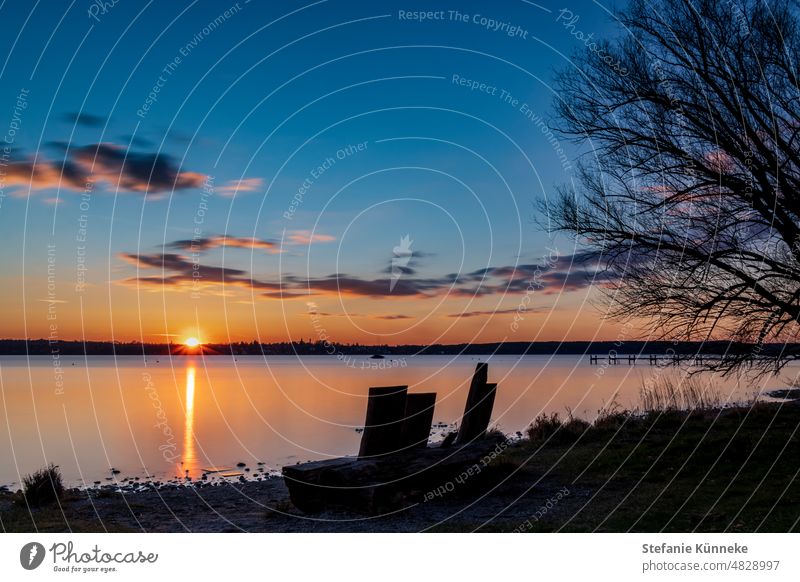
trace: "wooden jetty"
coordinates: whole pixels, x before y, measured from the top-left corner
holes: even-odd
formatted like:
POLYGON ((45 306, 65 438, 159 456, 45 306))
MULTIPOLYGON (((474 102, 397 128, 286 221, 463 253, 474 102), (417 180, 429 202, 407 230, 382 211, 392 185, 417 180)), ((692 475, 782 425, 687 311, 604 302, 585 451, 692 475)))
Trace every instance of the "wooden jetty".
POLYGON ((488 364, 479 362, 472 378, 463 416, 457 433, 451 433, 440 445, 428 447, 427 443, 431 428, 436 397, 436 393, 408 394, 406 386, 372 387, 369 391, 365 424, 358 457, 347 457, 307 463, 284 467, 282 471, 293 505, 307 513, 316 513, 332 507, 342 507, 369 514, 396 509, 416 503, 426 494, 448 484, 497 448, 504 439, 500 435, 486 436, 494 402, 497 385, 488 382, 488 364))
POLYGON ((629 365, 637 365, 637 363, 646 361, 648 365, 655 366, 665 366, 685 364, 703 365, 705 363, 721 360, 721 356, 717 355, 703 354, 621 354, 609 353, 607 354, 590 354, 589 359, 590 365, 618 365, 622 363, 629 365))

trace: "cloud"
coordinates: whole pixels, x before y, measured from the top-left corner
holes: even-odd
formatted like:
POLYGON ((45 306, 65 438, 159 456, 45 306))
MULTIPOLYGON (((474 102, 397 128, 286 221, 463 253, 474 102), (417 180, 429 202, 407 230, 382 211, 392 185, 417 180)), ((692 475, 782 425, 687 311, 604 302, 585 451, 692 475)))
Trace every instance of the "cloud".
POLYGON ((289 244, 302 245, 309 245, 313 243, 319 243, 332 242, 336 240, 334 236, 312 233, 307 230, 299 230, 295 231, 291 231, 287 233, 286 240, 289 244))
MULTIPOLYGON (((606 271, 597 270, 596 263, 587 269, 585 265, 573 270, 569 266, 588 262, 586 257, 567 257, 554 261, 549 265, 519 265, 482 268, 462 275, 457 273, 431 278, 408 276, 395 281, 394 289, 389 286, 393 279, 388 277, 366 278, 344 273, 336 273, 319 277, 304 277, 288 274, 274 280, 260 280, 239 269, 203 265, 177 253, 150 254, 121 254, 120 258, 141 269, 160 269, 162 274, 141 276, 123 280, 126 284, 205 287, 216 284, 236 285, 256 291, 264 298, 288 299, 318 295, 378 298, 427 298, 445 295, 470 298, 493 295, 539 293, 546 295, 579 290, 595 284, 607 284, 613 279, 606 271)), ((225 238, 220 235, 204 240, 205 249, 222 244, 252 248, 257 244, 269 249, 271 241, 233 237, 225 238)), ((516 310, 476 310, 447 317, 473 317, 510 314, 516 310)), ((186 250, 191 241, 174 241, 169 247, 180 250, 186 250)))
MULTIPOLYGON (((340 294, 373 297, 383 297, 389 295, 389 279, 366 280, 342 274, 335 274, 318 278, 304 278, 288 275, 277 281, 265 281, 257 279, 240 269, 205 265, 183 255, 175 253, 156 253, 148 254, 120 253, 120 259, 140 269, 157 269, 162 272, 157 275, 143 275, 121 280, 122 285, 164 286, 173 288, 188 287, 206 287, 217 284, 235 285, 259 291, 263 297, 288 299, 323 294, 340 294)), ((409 279, 398 283, 391 296, 412 296, 423 295, 427 291, 435 291, 442 283, 438 280, 409 279)))
POLYGON ((573 272, 554 272, 548 273, 542 276, 541 281, 546 294, 551 294, 557 292, 564 292, 575 291, 595 285, 608 282, 610 279, 605 273, 599 272, 575 271, 573 272))
POLYGON ((377 298, 384 297, 434 296, 443 289, 446 282, 441 279, 423 279, 415 278, 401 279, 395 282, 394 289, 390 291, 390 278, 366 279, 346 274, 339 273, 323 277, 311 278, 300 278, 290 275, 284 276, 283 283, 285 288, 303 289, 312 294, 348 295, 377 298))
POLYGON ((469 296, 470 284, 474 285, 475 295, 505 293, 526 293, 533 290, 546 294, 574 291, 597 284, 605 284, 612 280, 611 274, 604 270, 600 256, 593 252, 580 252, 570 255, 558 256, 541 264, 522 264, 483 268, 467 273, 449 275, 456 278, 460 286, 456 293, 469 296))
POLYGON ((399 256, 394 256, 387 260, 388 265, 380 272, 396 276, 398 275, 407 276, 417 274, 420 263, 419 259, 434 256, 434 254, 419 250, 415 250, 403 256, 403 260, 398 260, 399 256), (404 261, 407 256, 408 258, 407 262, 404 261))
POLYGON ((512 309, 482 310, 469 311, 460 313, 447 314, 447 317, 452 318, 465 318, 500 315, 510 315, 515 314, 519 311, 529 313, 533 310, 529 308, 520 310, 516 308, 512 309))
POLYGON ((134 286, 152 286, 160 288, 188 288, 197 289, 219 284, 232 285, 258 290, 267 293, 279 292, 281 288, 280 284, 261 281, 250 277, 246 271, 234 268, 204 265, 182 255, 173 253, 135 254, 131 253, 122 253, 118 255, 120 259, 140 269, 156 269, 162 272, 158 275, 150 275, 131 277, 119 282, 125 285, 134 286))
POLYGON ((274 291, 262 292, 261 295, 262 297, 275 299, 287 299, 306 298, 310 297, 308 293, 296 292, 292 292, 287 290, 274 291))
POLYGON ((139 153, 128 151, 116 144, 103 143, 79 148, 72 154, 76 161, 98 178, 124 190, 140 192, 156 192, 201 187, 207 177, 203 174, 191 172, 180 172, 170 157, 161 153, 139 153))
POLYGON ((34 164, 33 160, 11 161, 6 168, 6 184, 10 186, 29 186, 34 189, 53 188, 63 185, 73 189, 83 189, 86 183, 80 184, 80 177, 72 175, 72 171, 66 167, 64 172, 50 162, 44 161, 34 164))
MULTIPOLYGON (((549 266, 533 264, 503 266, 484 268, 463 274, 455 273, 430 278, 407 276, 394 280, 394 287, 390 290, 391 277, 367 278, 341 273, 320 277, 301 278, 289 275, 285 276, 282 281, 284 288, 302 289, 311 294, 347 295, 376 298, 399 297, 432 297, 447 294, 458 297, 478 297, 491 295, 537 293, 546 295, 579 290, 594 285, 611 282, 610 274, 599 268, 595 257, 579 254, 560 258, 549 266)), ((409 275, 417 274, 414 269, 409 269, 409 275)), ((494 311, 489 313, 506 313, 503 311, 494 311)))
POLYGON ((174 241, 164 246, 168 248, 191 252, 202 252, 223 246, 230 247, 252 249, 263 249, 275 254, 280 252, 280 248, 277 242, 269 240, 250 237, 240 237, 229 235, 214 235, 192 239, 186 239, 174 241))
POLYGON ((64 114, 62 118, 67 122, 88 127, 101 127, 106 123, 107 118, 97 115, 90 114, 85 112, 71 112, 64 114))
POLYGON ((260 190, 263 185, 263 178, 242 178, 244 179, 232 180, 221 186, 216 189, 219 194, 225 196, 232 196, 238 193, 245 192, 251 192, 260 190))
POLYGON ((60 162, 31 157, 9 163, 6 169, 6 181, 8 185, 18 185, 38 189, 62 187, 83 192, 97 182, 103 182, 111 188, 132 192, 154 193, 201 187, 206 179, 205 174, 180 171, 171 157, 162 153, 149 153, 133 152, 113 143, 99 143, 65 150, 65 158, 60 162))
POLYGON ((400 274, 405 275, 413 275, 417 274, 417 270, 412 267, 408 266, 396 265, 390 265, 381 272, 385 273, 392 274, 393 271, 400 274))
POLYGON ((408 315, 402 314, 366 315, 358 313, 342 312, 336 313, 319 311, 315 306, 307 311, 307 315, 318 317, 336 317, 359 318, 367 318, 379 320, 385 320, 389 321, 400 320, 414 319, 414 317, 408 315))
POLYGON ((370 316, 363 314, 355 312, 340 312, 336 313, 330 312, 322 312, 315 309, 308 309, 307 314, 311 316, 326 317, 344 317, 352 319, 357 318, 361 318, 370 317, 370 316))
POLYGON ((196 263, 190 259, 181 255, 171 253, 159 254, 123 254, 119 257, 127 262, 141 269, 155 268, 165 271, 174 271, 180 274, 187 274, 191 276, 197 271, 201 279, 222 282, 226 276, 236 278, 245 275, 246 271, 234 268, 218 267, 212 267, 196 263))

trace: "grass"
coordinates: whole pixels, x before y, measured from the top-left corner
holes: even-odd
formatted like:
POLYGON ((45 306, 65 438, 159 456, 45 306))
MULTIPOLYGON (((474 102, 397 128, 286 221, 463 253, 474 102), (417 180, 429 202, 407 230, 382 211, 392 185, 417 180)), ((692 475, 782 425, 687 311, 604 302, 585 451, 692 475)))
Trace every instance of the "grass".
POLYGON ((528 440, 506 451, 507 459, 517 463, 519 480, 535 482, 542 494, 566 486, 574 493, 560 502, 556 510, 537 522, 531 531, 800 531, 800 401, 781 403, 755 402, 727 407, 714 389, 691 377, 681 382, 667 376, 641 389, 641 408, 628 412, 613 406, 603 409, 591 424, 555 414, 538 416, 527 430, 528 440))
POLYGON ((62 477, 59 468, 51 463, 47 467, 28 475, 23 478, 23 496, 26 503, 31 506, 37 507, 51 503, 59 499, 62 495, 64 491, 64 487, 62 477))
POLYGON ((532 526, 524 531, 544 532, 800 532, 800 477, 796 460, 800 454, 800 443, 796 430, 800 422, 800 404, 790 405, 758 405, 747 411, 733 408, 724 410, 719 418, 710 415, 686 414, 678 430, 671 415, 635 419, 616 434, 599 434, 573 445, 523 442, 507 451, 507 460, 517 463, 516 482, 506 485, 532 498, 525 513, 519 501, 512 518, 492 523, 458 524, 454 529, 488 531, 513 531, 529 519, 532 526), (535 511, 564 486, 571 492, 541 519, 534 520, 535 511))

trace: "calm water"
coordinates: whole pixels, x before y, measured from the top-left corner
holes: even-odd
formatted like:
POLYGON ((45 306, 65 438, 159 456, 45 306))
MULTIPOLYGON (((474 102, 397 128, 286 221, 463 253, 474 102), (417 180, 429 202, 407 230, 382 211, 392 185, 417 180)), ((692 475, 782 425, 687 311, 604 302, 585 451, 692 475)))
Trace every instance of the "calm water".
MULTIPOLYGON (((49 357, 0 357, 0 484, 17 484, 21 476, 53 461, 71 484, 90 483, 110 476, 111 466, 121 470, 119 477, 154 475, 163 479, 187 474, 197 478, 206 467, 233 467, 241 461, 256 470, 259 460, 267 471, 300 461, 357 453, 360 436, 354 429, 363 425, 367 391, 370 386, 408 384, 409 390, 438 393, 434 422, 451 423, 461 419, 469 380, 478 360, 490 361, 490 381, 499 383, 492 422, 507 433, 522 430, 541 412, 573 410, 575 414, 590 418, 616 394, 620 406, 636 407, 643 380, 660 369, 646 365, 590 366, 587 359, 565 356, 505 356, 479 357, 424 356, 380 360, 354 359, 350 368, 333 357, 215 357, 184 357, 168 358, 114 357, 60 358, 61 374, 49 357)), ((780 378, 767 378, 758 385, 734 378, 715 381, 723 397, 738 401, 761 389, 781 386, 780 378)), ((676 369, 668 369, 659 373, 678 374, 676 369)))

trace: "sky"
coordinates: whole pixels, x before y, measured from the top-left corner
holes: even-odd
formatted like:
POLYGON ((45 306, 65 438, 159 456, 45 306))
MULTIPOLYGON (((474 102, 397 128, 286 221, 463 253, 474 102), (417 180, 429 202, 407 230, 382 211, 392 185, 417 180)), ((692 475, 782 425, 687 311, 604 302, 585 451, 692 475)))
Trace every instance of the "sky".
POLYGON ((610 339, 640 333, 604 318, 600 279, 593 279, 594 267, 571 238, 550 233, 538 205, 576 178, 576 161, 587 149, 552 132, 555 73, 571 66, 570 57, 593 46, 585 38, 612 38, 620 33, 609 2, 411 2, 230 2, 226 1, 6 2, 0 5, 0 135, 0 336, 13 338, 92 339, 127 341, 181 341, 191 335, 210 342, 316 340, 381 344, 610 339))

